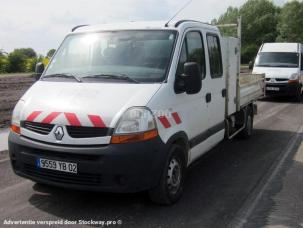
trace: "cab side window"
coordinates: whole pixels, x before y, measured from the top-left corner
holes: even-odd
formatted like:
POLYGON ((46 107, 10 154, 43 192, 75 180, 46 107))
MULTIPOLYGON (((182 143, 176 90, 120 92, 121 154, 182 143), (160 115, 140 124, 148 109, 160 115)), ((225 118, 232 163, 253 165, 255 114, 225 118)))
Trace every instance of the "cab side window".
POLYGON ((218 78, 223 76, 223 72, 222 59, 220 43, 219 37, 217 35, 209 34, 207 36, 208 51, 209 53, 210 69, 211 77, 214 78, 218 78))
POLYGON ((206 74, 205 61, 205 55, 203 42, 201 33, 196 31, 192 31, 194 32, 188 32, 186 35, 182 48, 178 65, 177 69, 177 73, 176 77, 178 77, 184 73, 184 64, 187 62, 194 62, 198 63, 202 77, 202 79, 204 79, 206 74))

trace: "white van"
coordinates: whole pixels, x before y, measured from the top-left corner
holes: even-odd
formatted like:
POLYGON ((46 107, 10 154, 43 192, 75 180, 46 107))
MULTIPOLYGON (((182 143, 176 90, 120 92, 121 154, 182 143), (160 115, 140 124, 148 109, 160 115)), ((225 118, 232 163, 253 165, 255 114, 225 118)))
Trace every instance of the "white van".
POLYGON ((175 23, 155 22, 147 22, 103 25, 99 26, 85 26, 74 29, 64 40, 45 70, 42 64, 37 65, 36 72, 43 75, 23 96, 14 109, 9 140, 9 150, 12 166, 16 174, 40 183, 69 188, 113 192, 135 192, 148 190, 152 200, 162 204, 170 204, 175 202, 181 197, 187 167, 226 137, 230 139, 239 134, 246 139, 252 134, 253 124, 253 117, 256 112, 255 100, 264 95, 264 75, 239 75, 240 57, 239 38, 222 38, 217 27, 193 21, 180 21, 175 23))
POLYGON ((303 45, 298 43, 266 43, 261 46, 256 59, 253 70, 253 73, 264 73, 266 76, 266 95, 281 95, 294 96, 298 100, 300 100, 302 92, 303 60, 303 45))

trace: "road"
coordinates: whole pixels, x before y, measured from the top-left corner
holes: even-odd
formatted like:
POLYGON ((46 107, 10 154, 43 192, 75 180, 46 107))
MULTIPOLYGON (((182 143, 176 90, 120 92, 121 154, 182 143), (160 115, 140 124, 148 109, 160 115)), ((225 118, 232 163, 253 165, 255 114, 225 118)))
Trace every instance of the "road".
POLYGON ((121 220, 124 227, 260 227, 266 225, 296 227, 303 226, 303 205, 302 201, 303 189, 303 149, 302 142, 303 110, 303 103, 293 103, 289 100, 266 100, 258 102, 259 112, 255 119, 255 129, 253 137, 249 141, 235 139, 231 141, 224 141, 192 166, 189 173, 183 198, 177 204, 170 207, 165 207, 154 205, 149 201, 145 193, 133 194, 112 194, 81 192, 42 186, 14 175, 10 167, 9 161, 0 162, 0 227, 5 219, 18 220, 67 220, 71 221, 80 219, 87 220, 121 220))

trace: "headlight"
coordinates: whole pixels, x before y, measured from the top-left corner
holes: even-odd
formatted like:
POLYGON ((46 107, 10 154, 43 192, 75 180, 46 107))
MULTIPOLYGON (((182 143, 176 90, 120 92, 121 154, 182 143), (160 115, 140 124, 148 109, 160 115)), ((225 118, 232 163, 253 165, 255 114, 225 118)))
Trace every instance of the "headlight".
POLYGON ((298 83, 299 81, 299 74, 295 73, 291 75, 288 81, 288 83, 298 83))
POLYGON ((142 141, 148 140, 158 136, 158 130, 157 132, 156 122, 153 115, 150 110, 143 107, 135 107, 127 110, 121 117, 116 127, 110 143, 122 143, 142 141))
POLYGON ((299 78, 299 74, 295 73, 291 75, 289 79, 290 80, 298 80, 299 78))
POLYGON ((20 115, 22 110, 24 106, 24 102, 23 100, 19 100, 15 107, 13 111, 11 123, 11 130, 16 133, 19 134, 20 134, 20 115))

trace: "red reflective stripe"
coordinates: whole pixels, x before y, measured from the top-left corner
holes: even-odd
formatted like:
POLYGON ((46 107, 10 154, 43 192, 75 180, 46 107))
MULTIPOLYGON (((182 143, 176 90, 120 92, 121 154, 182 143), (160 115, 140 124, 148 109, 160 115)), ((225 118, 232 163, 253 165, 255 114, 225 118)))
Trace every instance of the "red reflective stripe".
POLYGON ((33 121, 43 112, 41 111, 35 111, 33 112, 28 116, 26 120, 29 121, 33 121))
POLYGON ((51 113, 46 117, 42 120, 42 123, 50 124, 55 118, 61 114, 61 112, 53 112, 51 113))
POLYGON ((94 115, 88 115, 88 116, 94 127, 105 128, 106 126, 100 116, 94 115))
POLYGON ((171 126, 171 125, 168 120, 165 116, 162 116, 158 117, 158 118, 163 126, 165 127, 163 128, 170 128, 171 126))
POLYGON ((75 115, 77 114, 71 113, 64 113, 65 116, 71 126, 81 126, 81 124, 77 116, 75 115))
POLYGON ((176 123, 176 124, 180 124, 182 122, 178 113, 176 112, 174 113, 172 113, 172 115, 176 123))

